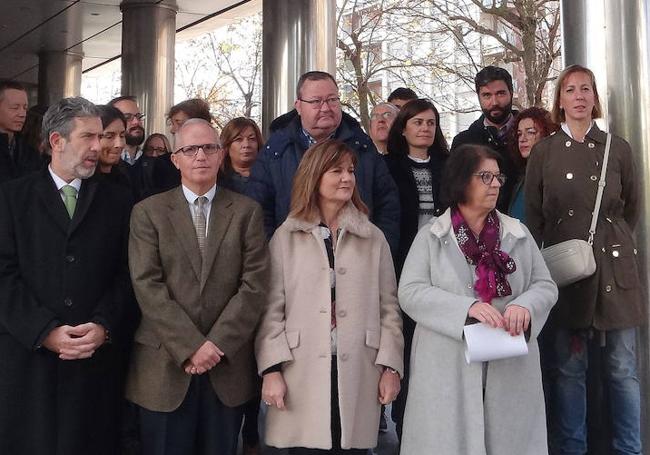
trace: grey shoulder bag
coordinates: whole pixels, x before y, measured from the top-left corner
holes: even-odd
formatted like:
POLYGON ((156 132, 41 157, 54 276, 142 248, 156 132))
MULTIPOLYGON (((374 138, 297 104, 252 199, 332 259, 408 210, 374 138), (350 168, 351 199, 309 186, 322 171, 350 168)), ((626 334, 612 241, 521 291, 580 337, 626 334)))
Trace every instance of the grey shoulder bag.
POLYGON ((588 241, 574 238, 540 250, 553 279, 560 288, 589 277, 595 273, 596 267, 593 249, 593 244, 601 202, 605 186, 606 175, 611 141, 611 134, 607 133, 607 137, 604 157, 594 210, 592 216, 588 241))

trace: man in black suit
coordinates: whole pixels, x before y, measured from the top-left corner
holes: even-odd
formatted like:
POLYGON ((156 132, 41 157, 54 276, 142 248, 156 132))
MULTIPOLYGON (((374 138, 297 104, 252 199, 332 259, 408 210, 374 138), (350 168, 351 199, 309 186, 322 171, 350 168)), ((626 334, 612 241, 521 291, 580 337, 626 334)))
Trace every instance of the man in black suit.
POLYGON ((19 177, 40 168, 42 162, 38 152, 28 145, 20 134, 25 122, 28 105, 27 94, 24 88, 19 82, 5 80, 0 82, 0 183, 19 177))
POLYGON ((97 108, 84 98, 66 98, 49 108, 43 120, 43 134, 52 149, 52 160, 47 169, 7 183, 0 187, 0 360, 0 453, 16 455, 39 454, 67 455, 86 454, 115 454, 124 363, 121 357, 123 344, 122 317, 132 299, 127 264, 128 224, 132 202, 128 190, 93 177, 97 163, 102 126, 97 108))

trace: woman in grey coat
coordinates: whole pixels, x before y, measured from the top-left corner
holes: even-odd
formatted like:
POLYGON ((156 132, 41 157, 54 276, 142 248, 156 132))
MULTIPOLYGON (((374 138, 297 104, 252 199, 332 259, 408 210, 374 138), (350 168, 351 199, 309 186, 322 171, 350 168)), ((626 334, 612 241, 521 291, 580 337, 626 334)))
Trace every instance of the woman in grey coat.
MULTIPOLYGON (((558 304, 551 314, 549 325, 540 337, 547 395, 552 453, 587 454, 587 371, 590 352, 597 348, 602 354, 602 369, 607 386, 611 420, 612 449, 615 454, 641 454, 640 419, 640 393, 636 365, 636 328, 645 318, 645 303, 642 297, 633 232, 639 213, 639 192, 631 148, 621 137, 612 136, 604 189, 593 245, 597 271, 590 277, 560 289, 558 304)), ((593 73, 586 68, 574 64, 563 71, 557 81, 552 112, 554 122, 561 123, 561 130, 537 143, 528 162, 525 187, 527 224, 538 243, 548 246, 570 239, 587 240, 603 161, 607 136, 593 121, 602 114, 593 73)))
POLYGON ((400 455, 498 455, 502 454, 547 455, 545 410, 536 337, 557 297, 557 291, 533 238, 522 223, 495 210, 500 188, 506 179, 498 167, 498 155, 486 147, 475 145, 459 147, 448 159, 443 178, 443 195, 451 207, 443 214, 433 219, 420 230, 412 245, 404 266, 399 287, 399 300, 403 310, 416 322, 411 354, 411 374, 400 455), (512 335, 526 334, 529 353, 524 356, 468 364, 465 359, 464 327, 477 321, 507 331, 512 335))

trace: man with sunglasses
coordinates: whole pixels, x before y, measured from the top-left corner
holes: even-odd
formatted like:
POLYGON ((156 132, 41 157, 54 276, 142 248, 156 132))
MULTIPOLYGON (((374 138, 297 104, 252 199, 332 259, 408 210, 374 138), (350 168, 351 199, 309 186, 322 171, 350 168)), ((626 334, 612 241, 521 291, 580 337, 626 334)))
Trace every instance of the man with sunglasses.
POLYGON ((143 455, 178 453, 204 455, 235 455, 244 405, 258 392, 253 349, 254 331, 267 294, 269 263, 261 208, 254 201, 218 186, 217 175, 225 154, 214 128, 204 119, 189 119, 176 133, 176 150, 172 156, 173 163, 180 171, 181 185, 169 191, 152 196, 135 206, 132 215, 129 248, 129 262, 134 289, 142 312, 142 321, 137 331, 125 394, 138 408, 143 455))
POLYGON ((477 73, 475 79, 475 87, 482 113, 481 117, 472 123, 468 129, 457 134, 453 141, 451 149, 452 154, 460 145, 471 144, 488 146, 500 155, 500 167, 508 177, 505 184, 501 189, 497 206, 498 210, 507 213, 513 187, 516 181, 517 171, 510 156, 508 146, 508 139, 517 111, 512 109, 513 91, 512 77, 506 69, 488 65, 477 73))
POLYGON ((272 133, 252 169, 247 195, 260 202, 264 210, 266 234, 270 238, 275 230, 286 218, 289 211, 293 176, 306 150, 312 145, 329 138, 341 140, 356 152, 358 161, 355 169, 356 183, 363 201, 370 209, 370 220, 382 230, 392 250, 396 251, 399 239, 399 204, 397 188, 382 158, 377 152, 372 140, 363 132, 357 121, 342 112, 338 88, 335 79, 328 72, 313 71, 302 74, 297 85, 296 100, 294 105, 298 115, 287 116, 287 124, 272 133))

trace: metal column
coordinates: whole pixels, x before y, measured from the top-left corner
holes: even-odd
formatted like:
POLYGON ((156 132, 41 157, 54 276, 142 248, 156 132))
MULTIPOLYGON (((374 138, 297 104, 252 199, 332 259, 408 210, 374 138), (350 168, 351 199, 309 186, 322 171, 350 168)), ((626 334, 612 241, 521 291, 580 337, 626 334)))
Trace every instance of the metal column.
POLYGON ((174 76, 175 64, 174 53, 175 49, 176 15, 178 8, 176 0, 123 0, 120 6, 123 15, 122 34, 122 94, 136 96, 141 110, 146 114, 145 129, 147 134, 166 131, 165 112, 173 105, 174 76))
MULTIPOLYGON (((579 63, 591 68, 596 74, 601 101, 606 109, 605 124, 612 132, 621 136, 629 142, 634 153, 642 189, 642 214, 636 229, 637 240, 640 252, 641 274, 646 300, 650 286, 650 87, 647 83, 650 79, 650 0, 562 0, 562 10, 564 45, 563 51, 565 64, 579 63)), ((640 370, 642 409, 642 428, 645 432, 644 437, 645 453, 649 453, 650 435, 650 340, 649 328, 650 320, 646 320, 639 334, 638 355, 640 370)))
POLYGON ((336 0, 266 0, 263 5, 263 97, 262 114, 264 130, 268 132, 268 126, 274 118, 291 110, 295 100, 295 88, 300 75, 307 71, 314 70, 326 71, 335 76, 336 68, 336 0))
POLYGON ((57 102, 64 97, 80 96, 83 54, 64 51, 44 51, 39 54, 38 89, 38 103, 42 105, 48 106, 57 102))

